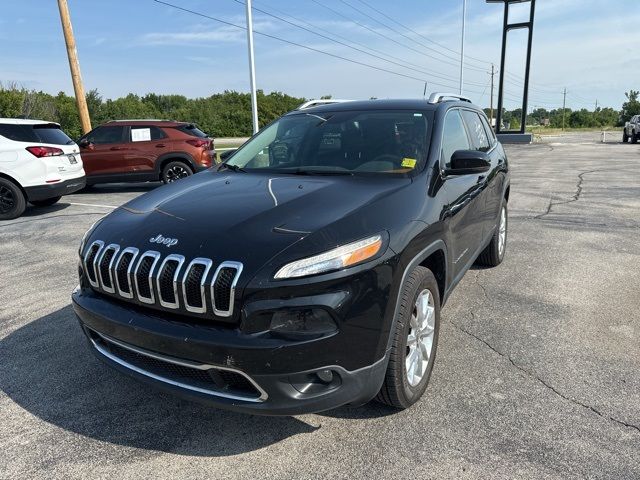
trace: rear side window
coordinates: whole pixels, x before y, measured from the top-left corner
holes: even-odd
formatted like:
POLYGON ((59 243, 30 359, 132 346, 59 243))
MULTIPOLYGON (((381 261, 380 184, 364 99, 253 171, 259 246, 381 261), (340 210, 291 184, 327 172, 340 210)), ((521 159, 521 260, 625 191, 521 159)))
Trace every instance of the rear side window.
POLYGON ((199 128, 192 124, 187 124, 189 125, 180 125, 174 128, 188 135, 201 138, 206 138, 209 136, 208 135, 199 129, 199 128))
POLYGON ((472 143, 472 149, 484 152, 486 152, 491 148, 487 133, 483 124, 480 119, 480 116, 475 112, 467 110, 462 110, 462 115, 466 124, 472 143))
POLYGON ((0 124, 0 135, 11 140, 22 142, 42 143, 60 145, 68 145, 74 142, 62 131, 58 125, 54 124, 37 124, 33 125, 27 124, 20 125, 14 124, 0 124))
POLYGON ((166 137, 164 133, 160 128, 153 126, 145 126, 141 127, 131 127, 130 134, 130 141, 134 142, 143 141, 153 141, 162 139, 166 137))
POLYGON ((98 144, 104 144, 119 143, 123 142, 124 126, 102 126, 104 127, 99 127, 88 134, 85 138, 87 140, 91 143, 98 144))
POLYGON ((459 150, 469 150, 470 148, 469 140, 464 126, 463 121, 458 110, 450 110, 446 115, 445 119, 442 146, 442 158, 446 169, 450 167, 451 159, 453 153, 459 150))

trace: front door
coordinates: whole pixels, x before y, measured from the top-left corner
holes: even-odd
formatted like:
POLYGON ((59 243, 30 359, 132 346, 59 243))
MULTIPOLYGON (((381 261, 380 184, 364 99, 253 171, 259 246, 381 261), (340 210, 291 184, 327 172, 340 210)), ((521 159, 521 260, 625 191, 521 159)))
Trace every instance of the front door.
POLYGON ((445 173, 444 179, 444 187, 447 197, 447 212, 449 219, 448 246, 452 263, 454 277, 457 277, 473 259, 482 241, 483 231, 482 219, 484 210, 484 202, 482 197, 483 181, 479 175, 447 175, 446 171, 450 165, 452 155, 458 150, 470 150, 471 146, 463 120, 458 109, 454 109, 447 112, 445 119, 441 153, 441 159, 445 173))
POLYGON ((100 175, 107 175, 123 173, 126 169, 126 161, 124 157, 126 146, 124 137, 125 127, 117 125, 105 125, 95 129, 80 139, 79 141, 82 159, 87 176, 100 175))

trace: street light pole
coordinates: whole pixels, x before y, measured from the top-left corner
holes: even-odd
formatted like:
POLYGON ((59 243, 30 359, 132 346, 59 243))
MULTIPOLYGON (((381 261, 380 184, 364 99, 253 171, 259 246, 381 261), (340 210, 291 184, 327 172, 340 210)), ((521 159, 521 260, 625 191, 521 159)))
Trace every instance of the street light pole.
POLYGON ((461 46, 460 69, 460 79, 459 92, 461 96, 463 93, 464 71, 464 63, 465 41, 466 5, 466 0, 463 0, 462 28, 461 41, 461 46))
POLYGON ((251 0, 246 0, 246 11, 247 33, 250 79, 251 101, 253 132, 255 134, 259 128, 258 117, 255 72, 255 66, 254 51, 253 32, 252 9, 251 0))

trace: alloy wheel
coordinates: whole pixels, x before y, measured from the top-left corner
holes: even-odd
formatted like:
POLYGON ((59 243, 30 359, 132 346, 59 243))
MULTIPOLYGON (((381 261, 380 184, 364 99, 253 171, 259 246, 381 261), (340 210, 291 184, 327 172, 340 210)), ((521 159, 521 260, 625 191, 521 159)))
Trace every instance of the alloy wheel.
POLYGON ((0 186, 0 213, 6 213, 11 211, 15 206, 16 199, 12 190, 4 186, 0 186))
POLYGON ((506 239, 506 224, 507 220, 506 215, 506 209, 503 207, 501 211, 500 222, 499 226, 498 249, 498 253, 501 258, 505 250, 506 239))
POLYGON ((166 178, 167 184, 183 178, 190 176, 190 172, 184 167, 177 165, 167 170, 166 174, 166 178))
POLYGON ((435 308, 433 296, 429 290, 425 288, 417 297, 410 320, 410 327, 407 339, 407 353, 405 361, 405 365, 407 380, 410 386, 415 387, 422 381, 426 372, 433 346, 435 330, 435 308))

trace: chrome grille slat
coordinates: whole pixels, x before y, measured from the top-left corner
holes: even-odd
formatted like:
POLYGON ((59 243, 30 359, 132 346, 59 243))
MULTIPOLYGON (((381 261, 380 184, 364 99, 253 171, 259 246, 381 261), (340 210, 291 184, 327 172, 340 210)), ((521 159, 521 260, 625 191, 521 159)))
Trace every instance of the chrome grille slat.
POLYGON ((192 260, 186 269, 182 281, 182 290, 185 308, 187 311, 195 313, 204 313, 207 311, 206 304, 205 282, 213 263, 210 259, 198 257, 192 260), (203 273, 201 275, 199 283, 199 289, 201 304, 201 306, 195 305, 189 302, 189 296, 188 291, 189 285, 188 283, 190 274, 193 268, 199 265, 204 267, 203 273))
POLYGON ((234 310, 235 290, 243 268, 242 262, 226 261, 218 264, 212 276, 213 262, 210 258, 197 257, 188 262, 183 255, 171 254, 164 256, 158 251, 150 250, 141 252, 135 247, 124 248, 114 243, 106 245, 102 240, 96 240, 85 249, 82 261, 86 278, 93 289, 145 304, 172 310, 183 309, 192 314, 226 317, 232 317, 234 310))
POLYGON ((136 264, 136 259, 139 253, 139 249, 132 247, 128 247, 123 250, 114 266, 114 272, 113 272, 116 284, 116 288, 118 295, 122 296, 123 298, 132 299, 134 295, 132 278, 131 276, 133 269, 136 264), (125 277, 126 285, 126 290, 125 285, 121 284, 120 273, 119 267, 127 257, 128 259, 130 254, 130 258, 126 267, 125 277))
POLYGON ((150 304, 155 304, 155 298, 153 282, 153 273, 161 255, 158 251, 147 251, 141 255, 139 260, 136 265, 133 275, 136 291, 137 299, 143 303, 150 304), (145 263, 146 259, 151 259, 151 262, 148 267, 148 273, 144 274, 143 278, 144 284, 139 280, 139 269, 148 262, 145 263), (148 296, 142 294, 141 290, 145 290, 148 288, 149 294, 148 296))
MULTIPOLYGON (((243 264, 239 262, 225 261, 219 265, 215 272, 211 286, 211 297, 215 314, 219 316, 226 317, 231 316, 233 312, 235 293, 235 289, 243 268, 243 264), (224 294, 224 302, 226 305, 220 300, 220 294, 216 295, 216 294, 222 286, 216 284, 222 279, 222 273, 226 270, 235 270, 236 272, 233 276, 229 285, 224 285, 225 290, 228 289, 229 291, 228 295, 224 294), (227 308, 217 308, 227 306, 227 308)), ((226 283, 228 280, 224 279, 226 283)))
POLYGON ((156 280, 159 302, 161 306, 168 308, 175 309, 179 308, 178 280, 181 268, 185 260, 184 256, 175 254, 169 254, 164 260, 160 266, 156 280), (163 273, 165 268, 170 268, 169 266, 170 262, 177 262, 171 281, 172 282, 173 302, 167 301, 163 298, 163 273))
POLYGON ((99 288, 98 274, 96 268, 96 262, 99 257, 104 245, 104 241, 97 240, 92 243, 86 251, 86 254, 84 260, 84 266, 87 277, 91 286, 95 288, 99 288), (94 275, 92 279, 91 273, 94 275))
POLYGON ((120 246, 116 244, 110 244, 103 249, 99 259, 97 262, 97 269, 99 282, 104 291, 110 293, 115 293, 115 289, 113 277, 113 265, 120 249, 120 246), (106 278, 102 275, 105 270, 107 274, 106 278), (107 264, 103 265, 106 259, 107 264))

